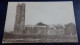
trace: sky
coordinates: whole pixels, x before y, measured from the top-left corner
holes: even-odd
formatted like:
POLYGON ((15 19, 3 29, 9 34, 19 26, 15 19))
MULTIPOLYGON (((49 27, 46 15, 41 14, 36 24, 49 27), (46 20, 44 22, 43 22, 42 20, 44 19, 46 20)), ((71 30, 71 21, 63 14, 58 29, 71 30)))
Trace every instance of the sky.
MULTIPOLYGON (((73 2, 71 1, 59 1, 61 2, 55 1, 57 2, 19 2, 20 4, 23 3, 25 3, 26 8, 25 9, 25 25, 35 25, 40 22, 44 23, 48 25, 49 25, 56 24, 54 25, 59 24, 63 25, 73 22, 71 23, 75 23, 74 14, 73 6, 73 2)), ((18 2, 12 2, 8 2, 8 6, 6 19, 5 30, 5 31, 10 32, 8 31, 13 31, 14 29, 15 20, 16 14, 16 7, 18 3, 18 2)))

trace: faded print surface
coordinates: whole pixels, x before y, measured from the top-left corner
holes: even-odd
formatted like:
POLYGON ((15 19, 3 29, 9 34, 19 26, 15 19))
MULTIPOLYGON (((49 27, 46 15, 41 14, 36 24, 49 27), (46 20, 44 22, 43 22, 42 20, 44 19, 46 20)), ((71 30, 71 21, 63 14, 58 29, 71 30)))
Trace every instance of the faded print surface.
POLYGON ((62 42, 78 42, 76 27, 75 22, 74 16, 73 5, 72 1, 67 1, 69 2, 18 2, 20 3, 16 2, 9 2, 8 4, 8 8, 6 21, 4 34, 3 37, 3 43, 43 43, 48 42, 46 43, 51 42, 59 42, 57 43, 62 42), (12 21, 11 19, 12 17, 12 21))

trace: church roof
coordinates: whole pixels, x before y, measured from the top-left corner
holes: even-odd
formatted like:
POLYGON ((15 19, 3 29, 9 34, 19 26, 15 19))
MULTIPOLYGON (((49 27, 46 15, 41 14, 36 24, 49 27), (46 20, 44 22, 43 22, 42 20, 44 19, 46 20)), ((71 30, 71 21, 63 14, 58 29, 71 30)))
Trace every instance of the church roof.
POLYGON ((37 23, 38 26, 49 26, 45 24, 41 22, 37 23))

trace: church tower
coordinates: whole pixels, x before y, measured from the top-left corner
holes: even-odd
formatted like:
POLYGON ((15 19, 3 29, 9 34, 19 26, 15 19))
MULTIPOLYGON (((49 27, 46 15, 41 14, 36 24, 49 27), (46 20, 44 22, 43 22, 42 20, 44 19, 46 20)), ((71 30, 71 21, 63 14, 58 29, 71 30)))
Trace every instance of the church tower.
POLYGON ((17 11, 16 12, 15 24, 14 28, 14 32, 18 34, 22 34, 24 29, 25 24, 24 26, 25 22, 25 4, 24 3, 20 4, 18 3, 17 7, 16 8, 17 11))

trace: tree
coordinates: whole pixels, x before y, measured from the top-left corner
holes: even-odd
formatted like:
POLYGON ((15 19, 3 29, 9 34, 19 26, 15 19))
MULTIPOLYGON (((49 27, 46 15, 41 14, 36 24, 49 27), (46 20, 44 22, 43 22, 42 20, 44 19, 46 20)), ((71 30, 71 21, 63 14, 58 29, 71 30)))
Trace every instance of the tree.
POLYGON ((65 28, 61 25, 56 25, 55 28, 59 30, 59 29, 63 29, 65 28))
POLYGON ((66 35, 70 35, 73 34, 71 35, 76 35, 76 28, 75 24, 71 23, 70 23, 66 25, 65 26, 65 33, 66 35))

